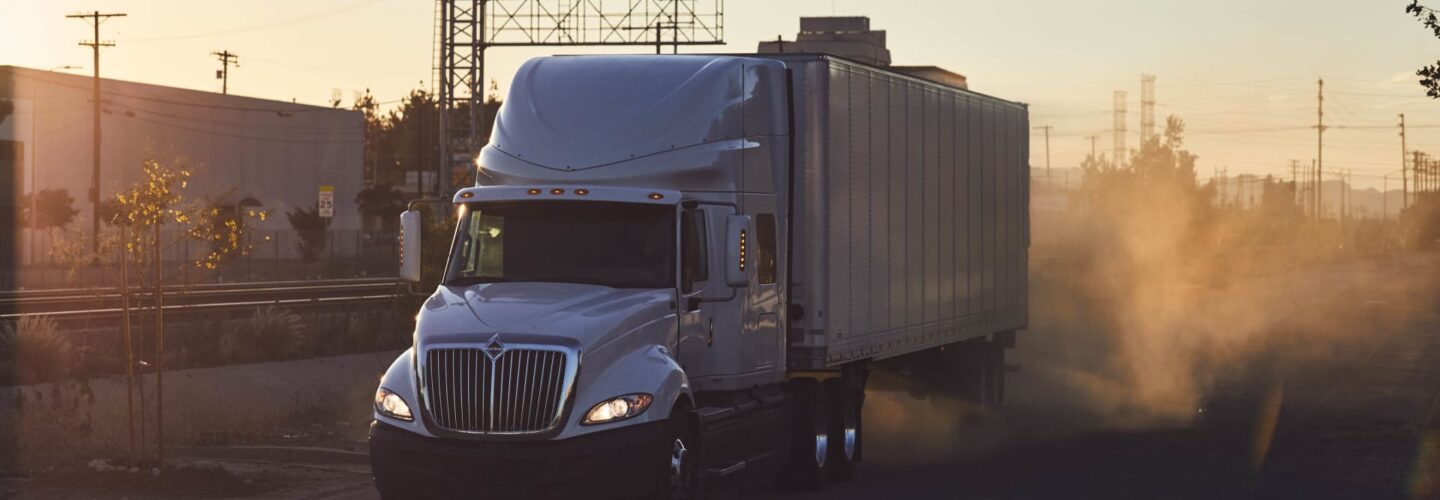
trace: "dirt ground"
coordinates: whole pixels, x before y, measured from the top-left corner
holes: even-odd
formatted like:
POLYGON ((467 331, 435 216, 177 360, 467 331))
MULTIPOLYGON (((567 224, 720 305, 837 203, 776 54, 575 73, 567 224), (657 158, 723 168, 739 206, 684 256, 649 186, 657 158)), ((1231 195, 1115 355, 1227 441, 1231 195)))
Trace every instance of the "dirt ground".
MULTIPOLYGON (((1433 256, 1398 259, 1362 259, 1270 274, 1219 286, 1199 295, 1218 322, 1226 321, 1227 299, 1267 301, 1263 324, 1246 326, 1264 333, 1213 347, 1226 355, 1196 361, 1179 371, 1141 370, 1114 358, 1096 357, 1089 325, 1055 321, 1056 310, 1074 307, 1062 286, 1047 287, 1038 277, 1032 296, 1032 327, 1009 360, 1022 368, 1008 380, 1007 404, 1001 411, 986 412, 931 392, 881 365, 876 368, 866 403, 866 459, 854 480, 802 495, 748 490, 724 495, 747 498, 969 498, 992 499, 1106 498, 1440 498, 1440 291, 1433 283, 1440 274, 1440 260, 1433 256), (1123 398, 1125 385, 1150 383, 1145 377, 1192 377, 1178 386, 1195 388, 1160 404, 1123 398), (1188 408, 1186 417, 1176 416, 1176 408, 1188 408)), ((120 472, 94 472, 82 464, 0 480, 0 494, 28 498, 375 498, 363 453, 363 421, 312 423, 262 436, 234 436, 180 453, 188 469, 157 478, 120 472), (305 453, 310 447, 334 451, 305 453)))

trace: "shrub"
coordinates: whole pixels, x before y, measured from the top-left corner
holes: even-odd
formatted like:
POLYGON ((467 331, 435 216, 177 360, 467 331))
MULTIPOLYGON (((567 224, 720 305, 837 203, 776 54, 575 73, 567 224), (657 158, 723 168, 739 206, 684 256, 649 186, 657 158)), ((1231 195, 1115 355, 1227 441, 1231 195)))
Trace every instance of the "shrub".
POLYGON ((17 321, 0 325, 0 376, 8 372, 11 383, 24 384, 61 380, 69 374, 73 360, 71 343, 60 331, 55 321, 49 316, 23 316, 17 321))
POLYGON ((220 355, 237 362, 271 361, 296 357, 305 348, 305 327, 300 317, 291 311, 273 306, 267 306, 257 310, 249 319, 233 323, 220 339, 220 355))

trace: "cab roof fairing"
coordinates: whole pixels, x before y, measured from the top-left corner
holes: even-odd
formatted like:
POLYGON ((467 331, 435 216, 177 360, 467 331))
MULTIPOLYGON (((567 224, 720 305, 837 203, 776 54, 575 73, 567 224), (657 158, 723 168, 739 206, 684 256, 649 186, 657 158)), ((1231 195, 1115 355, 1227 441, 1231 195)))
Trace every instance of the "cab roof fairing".
POLYGON ((717 184, 741 185, 739 181, 712 178, 699 184, 678 178, 665 180, 667 164, 671 176, 694 176, 694 168, 720 167, 710 175, 738 177, 744 151, 788 134, 786 65, 782 61, 736 56, 566 56, 533 58, 522 66, 497 117, 489 145, 482 150, 477 166, 490 183, 537 181, 595 183, 613 180, 629 183, 641 178, 675 189, 689 184, 691 188, 717 190, 717 184))

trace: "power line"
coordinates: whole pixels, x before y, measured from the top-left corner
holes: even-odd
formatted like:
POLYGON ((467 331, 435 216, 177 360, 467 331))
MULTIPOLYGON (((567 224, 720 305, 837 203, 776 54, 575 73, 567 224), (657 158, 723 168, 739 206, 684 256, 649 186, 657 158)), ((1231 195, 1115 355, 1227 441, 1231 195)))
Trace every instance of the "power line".
POLYGON ((328 9, 288 19, 270 23, 258 24, 208 32, 128 39, 123 40, 129 43, 141 43, 190 39, 211 37, 243 33, 252 31, 268 29, 318 20, 335 16, 383 2, 387 0, 367 0, 337 9, 328 9))
MULTIPOLYGON (((326 112, 335 111, 335 109, 309 105, 297 105, 290 107, 272 107, 234 106, 183 101, 107 90, 101 92, 105 95, 152 102, 207 109, 275 113, 293 113, 326 112)), ((24 78, 29 78, 60 86, 78 89, 85 89, 86 87, 67 83, 63 81, 47 78, 36 75, 26 75, 18 72, 14 75, 24 78)))

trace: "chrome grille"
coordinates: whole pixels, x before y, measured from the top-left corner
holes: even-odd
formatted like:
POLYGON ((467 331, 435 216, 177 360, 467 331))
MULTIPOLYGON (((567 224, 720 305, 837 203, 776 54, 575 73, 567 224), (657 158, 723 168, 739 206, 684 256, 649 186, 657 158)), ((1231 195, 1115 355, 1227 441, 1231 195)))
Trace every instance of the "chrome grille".
POLYGON ((421 371, 426 407, 433 422, 444 429, 468 433, 507 434, 542 432, 553 428, 558 422, 573 375, 566 351, 547 348, 510 348, 492 360, 482 348, 435 348, 426 352, 421 371))

